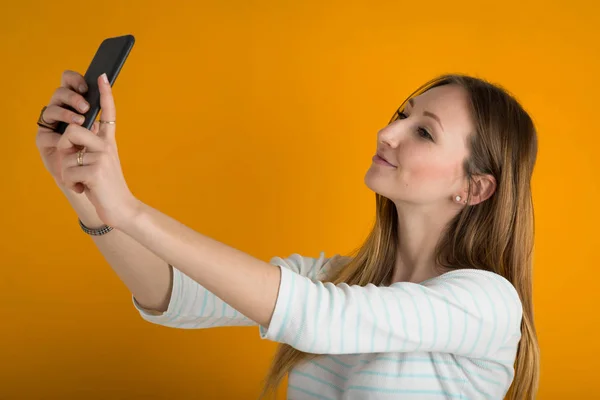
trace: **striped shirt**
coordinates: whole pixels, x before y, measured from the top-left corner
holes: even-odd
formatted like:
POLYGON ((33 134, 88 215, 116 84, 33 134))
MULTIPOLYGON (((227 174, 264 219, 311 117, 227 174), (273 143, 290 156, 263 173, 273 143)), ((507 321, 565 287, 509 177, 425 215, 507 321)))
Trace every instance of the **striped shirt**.
POLYGON ((334 284, 325 280, 339 255, 327 259, 322 251, 318 259, 294 254, 286 258, 275 257, 269 262, 281 268, 281 282, 274 312, 268 330, 244 316, 175 268, 171 300, 166 312, 158 313, 143 309, 133 297, 133 302, 142 317, 149 322, 175 328, 194 329, 228 326, 258 326, 260 338, 287 344, 302 351, 319 355, 315 358, 300 363, 289 373, 287 399, 503 399, 514 377, 514 363, 521 332, 522 305, 514 287, 500 275, 484 270, 455 270, 420 283, 398 282, 388 286, 334 284))

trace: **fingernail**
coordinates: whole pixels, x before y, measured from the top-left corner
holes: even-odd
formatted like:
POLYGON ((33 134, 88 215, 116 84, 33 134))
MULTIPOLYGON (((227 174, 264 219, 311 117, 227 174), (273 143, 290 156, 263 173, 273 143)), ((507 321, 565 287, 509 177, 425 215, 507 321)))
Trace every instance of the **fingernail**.
POLYGON ((87 87, 86 86, 82 84, 82 85, 79 86, 79 92, 82 93, 86 92, 87 91, 87 87))
POLYGON ((77 123, 78 124, 82 124, 84 121, 84 117, 79 115, 78 116, 74 116, 73 118, 73 122, 77 123))
POLYGON ((108 84, 109 83, 106 73, 103 73, 102 75, 102 79, 105 84, 108 84))
POLYGON ((82 102, 79 104, 80 110, 81 110, 85 112, 88 108, 89 107, 87 103, 86 102, 82 102))

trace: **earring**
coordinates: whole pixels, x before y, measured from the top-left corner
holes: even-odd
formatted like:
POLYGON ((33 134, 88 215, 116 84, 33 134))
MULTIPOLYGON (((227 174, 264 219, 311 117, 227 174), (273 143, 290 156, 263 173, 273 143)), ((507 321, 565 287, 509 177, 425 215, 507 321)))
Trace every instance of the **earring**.
POLYGON ((455 198, 456 202, 460 202, 461 200, 461 196, 457 195, 455 198))

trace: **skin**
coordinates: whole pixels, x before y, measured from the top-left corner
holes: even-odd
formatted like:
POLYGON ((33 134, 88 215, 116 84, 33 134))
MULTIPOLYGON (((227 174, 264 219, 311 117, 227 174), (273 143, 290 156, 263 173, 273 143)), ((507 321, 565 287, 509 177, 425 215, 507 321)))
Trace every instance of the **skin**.
MULTIPOLYGON (((377 137, 377 150, 393 167, 373 162, 365 175, 364 182, 373 191, 391 200, 396 206, 398 213, 399 245, 393 281, 419 282, 439 275, 445 271, 435 262, 434 250, 444 227, 466 204, 468 184, 464 169, 464 161, 468 156, 468 137, 474 130, 466 91, 457 85, 446 85, 431 89, 413 99, 404 109, 404 115, 379 131, 377 137), (440 122, 432 117, 430 113, 436 114, 440 122), (461 200, 457 201, 455 196, 460 196, 461 200)), ((489 198, 495 190, 496 182, 492 176, 481 175, 474 178, 469 204, 474 205, 489 198)))

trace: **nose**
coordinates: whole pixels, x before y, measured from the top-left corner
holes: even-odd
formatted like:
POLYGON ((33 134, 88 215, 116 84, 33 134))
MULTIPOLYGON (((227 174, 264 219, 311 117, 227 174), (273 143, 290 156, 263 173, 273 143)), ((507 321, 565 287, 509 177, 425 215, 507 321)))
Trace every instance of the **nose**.
POLYGON ((402 139, 404 130, 398 120, 382 129, 378 133, 378 138, 379 142, 388 146, 391 148, 397 148, 402 139))

